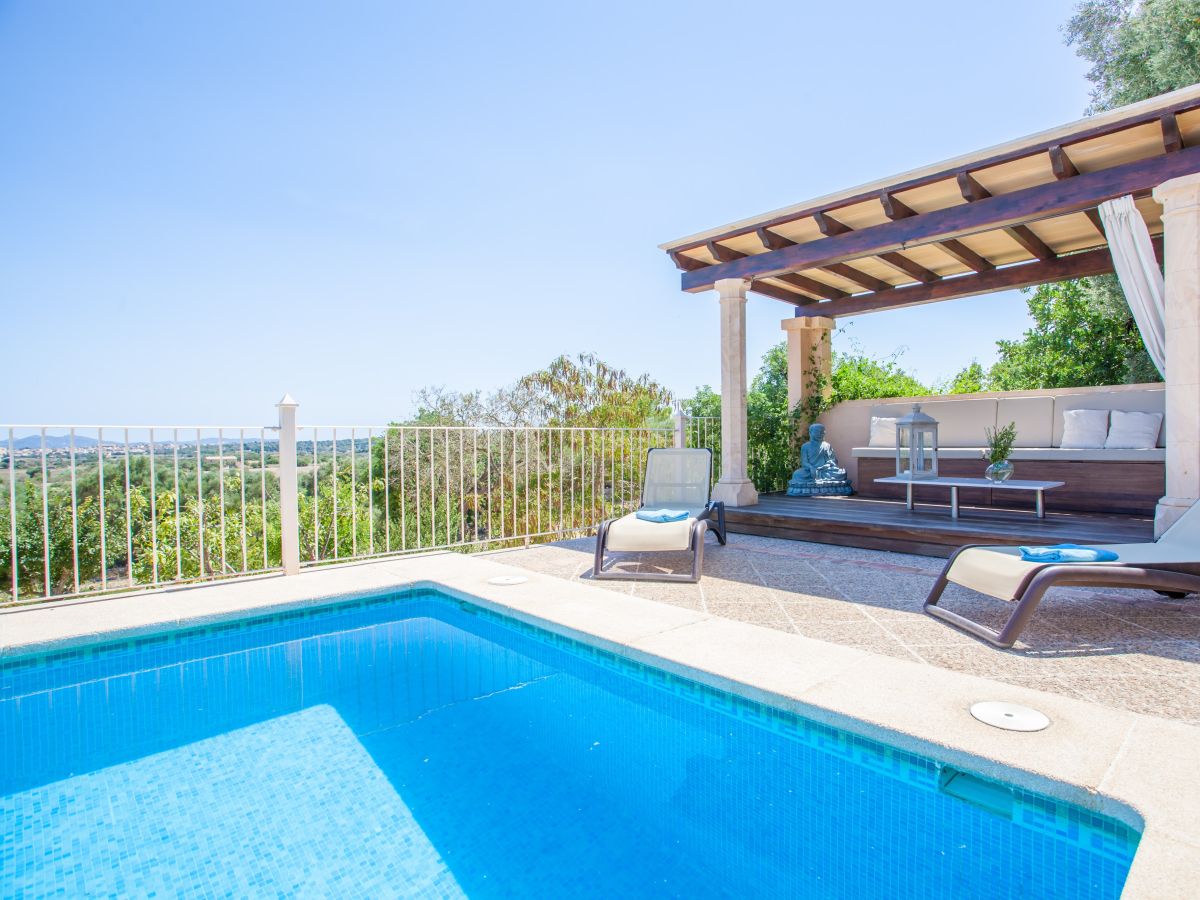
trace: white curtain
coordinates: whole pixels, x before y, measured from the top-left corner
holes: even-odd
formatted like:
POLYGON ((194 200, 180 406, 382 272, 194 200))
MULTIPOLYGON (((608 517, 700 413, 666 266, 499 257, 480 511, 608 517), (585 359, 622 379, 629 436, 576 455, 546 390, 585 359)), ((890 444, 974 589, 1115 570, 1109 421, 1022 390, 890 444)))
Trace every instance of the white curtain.
POLYGON ((1165 327, 1164 323, 1165 293, 1164 278, 1157 261, 1146 225, 1131 196, 1126 195, 1099 205, 1116 273, 1150 358, 1160 373, 1165 377, 1165 327))

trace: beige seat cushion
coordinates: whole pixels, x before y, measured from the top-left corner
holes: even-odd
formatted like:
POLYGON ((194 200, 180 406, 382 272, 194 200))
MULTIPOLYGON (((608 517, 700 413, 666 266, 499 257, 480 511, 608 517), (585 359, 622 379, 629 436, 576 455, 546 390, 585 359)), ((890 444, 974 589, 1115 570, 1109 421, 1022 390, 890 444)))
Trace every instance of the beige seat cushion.
POLYGON ((638 518, 634 512, 614 521, 610 526, 606 540, 607 549, 614 551, 676 551, 689 549, 691 530, 696 520, 693 516, 677 522, 658 523, 645 521, 638 518))
POLYGON ((1021 582, 1027 574, 1046 564, 1021 561, 1019 548, 997 546, 973 548, 964 551, 958 555, 947 577, 950 581, 972 590, 1002 599, 1012 600, 1021 582))
MULTIPOLYGON (((947 576, 949 580, 964 587, 1001 599, 1013 600, 1021 583, 1029 573, 1050 564, 1024 561, 1020 557, 1020 548, 1012 546, 973 547, 960 553, 947 576)), ((1158 543, 1126 544, 1099 544, 1085 546, 1101 546, 1118 554, 1118 560, 1110 563, 1096 563, 1090 565, 1109 566, 1131 565, 1135 566, 1176 565, 1200 562, 1200 550, 1188 542, 1189 528, 1200 522, 1200 515, 1194 515, 1188 520, 1181 519, 1172 530, 1178 529, 1175 540, 1160 539, 1158 543)))

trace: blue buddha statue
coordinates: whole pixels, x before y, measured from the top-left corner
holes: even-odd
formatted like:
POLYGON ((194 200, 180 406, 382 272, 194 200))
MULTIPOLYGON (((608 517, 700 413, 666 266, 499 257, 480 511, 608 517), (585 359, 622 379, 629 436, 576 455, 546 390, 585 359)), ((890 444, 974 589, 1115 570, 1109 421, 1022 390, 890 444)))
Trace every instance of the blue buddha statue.
POLYGON ((845 470, 839 466, 831 446, 825 439, 825 426, 815 422, 809 429, 809 440, 801 447, 800 466, 793 474, 788 484, 787 495, 794 496, 847 495, 853 492, 845 470))

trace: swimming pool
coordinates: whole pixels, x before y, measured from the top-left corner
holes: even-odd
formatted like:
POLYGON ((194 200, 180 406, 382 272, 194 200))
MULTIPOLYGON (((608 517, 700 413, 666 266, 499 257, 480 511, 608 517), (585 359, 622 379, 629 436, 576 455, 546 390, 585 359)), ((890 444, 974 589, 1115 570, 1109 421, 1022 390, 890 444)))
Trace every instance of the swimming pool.
POLYGON ((486 896, 1116 897, 1128 870, 1139 835, 1123 824, 1064 803, 1009 788, 533 627, 432 590, 420 589, 0 663, 0 890, 1 894, 338 894, 346 896, 486 896))

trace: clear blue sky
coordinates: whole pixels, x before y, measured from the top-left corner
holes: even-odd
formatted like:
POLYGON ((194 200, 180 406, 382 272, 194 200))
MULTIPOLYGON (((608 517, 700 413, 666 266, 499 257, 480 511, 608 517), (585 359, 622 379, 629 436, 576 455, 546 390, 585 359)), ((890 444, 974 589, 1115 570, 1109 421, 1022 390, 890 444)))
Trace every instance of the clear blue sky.
MULTIPOLYGON (((630 370, 648 372, 682 394, 719 379, 716 295, 684 295, 659 242, 1075 119, 1088 102, 1084 68, 1058 32, 1073 5, 1065 0, 897 3, 302 3, 0 2, 0 284, 4 353, 0 421, 261 423, 285 390, 300 400, 302 422, 377 422, 408 414, 417 387, 495 388, 565 352, 591 351, 630 370)), ((1023 299, 1013 293, 860 317, 836 341, 882 355, 907 347, 901 361, 929 380, 950 375, 974 358, 990 361, 996 337, 1016 337, 1026 326, 1023 299)), ((749 312, 750 367, 781 335, 782 303, 753 296, 749 312)))

